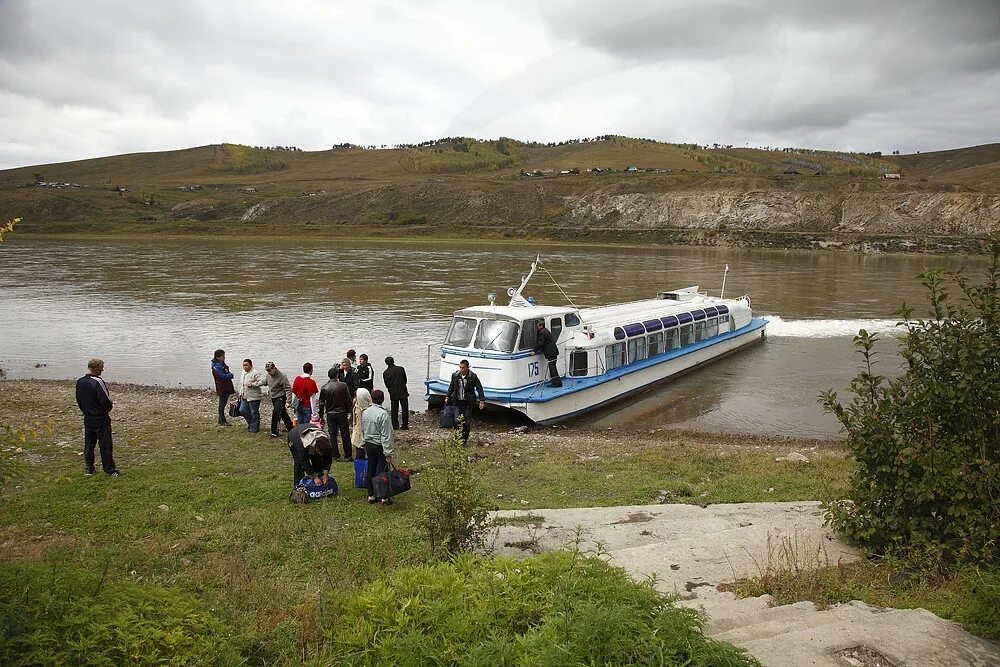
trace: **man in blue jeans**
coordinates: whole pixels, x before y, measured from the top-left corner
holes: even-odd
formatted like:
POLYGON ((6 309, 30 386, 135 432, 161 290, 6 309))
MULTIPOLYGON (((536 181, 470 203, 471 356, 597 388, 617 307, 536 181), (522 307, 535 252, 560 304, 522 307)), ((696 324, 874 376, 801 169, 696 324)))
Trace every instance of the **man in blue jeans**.
POLYGON ((262 397, 261 387, 266 383, 260 371, 254 370, 252 360, 248 358, 243 360, 243 374, 241 382, 241 398, 239 407, 240 413, 248 423, 248 432, 257 433, 260 429, 260 415, 259 408, 262 397))

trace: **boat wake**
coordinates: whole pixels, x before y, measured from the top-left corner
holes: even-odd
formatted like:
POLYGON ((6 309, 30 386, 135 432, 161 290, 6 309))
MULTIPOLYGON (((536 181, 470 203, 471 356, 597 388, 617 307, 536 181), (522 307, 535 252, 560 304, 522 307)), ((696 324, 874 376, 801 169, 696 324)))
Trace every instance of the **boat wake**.
POLYGON ((766 333, 770 337, 794 337, 817 338, 852 337, 862 328, 871 333, 898 335, 905 330, 901 327, 896 327, 898 319, 823 319, 785 320, 781 317, 776 315, 763 315, 769 322, 766 333))

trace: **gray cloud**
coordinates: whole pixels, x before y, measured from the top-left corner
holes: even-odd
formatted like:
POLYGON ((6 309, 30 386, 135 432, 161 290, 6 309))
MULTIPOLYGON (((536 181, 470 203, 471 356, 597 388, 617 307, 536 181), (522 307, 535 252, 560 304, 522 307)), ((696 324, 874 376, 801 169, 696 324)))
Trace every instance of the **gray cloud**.
POLYGON ((226 141, 321 149, 343 141, 382 144, 460 134, 548 140, 613 132, 670 140, 805 146, 871 150, 926 150, 997 141, 1000 127, 1000 4, 993 1, 950 3, 929 0, 822 3, 776 0, 705 3, 640 0, 611 7, 604 1, 551 0, 533 5, 512 2, 473 6, 453 0, 428 0, 408 4, 290 1, 281 6, 237 1, 140 3, 111 0, 71 3, 54 0, 0 0, 0 167, 226 141))

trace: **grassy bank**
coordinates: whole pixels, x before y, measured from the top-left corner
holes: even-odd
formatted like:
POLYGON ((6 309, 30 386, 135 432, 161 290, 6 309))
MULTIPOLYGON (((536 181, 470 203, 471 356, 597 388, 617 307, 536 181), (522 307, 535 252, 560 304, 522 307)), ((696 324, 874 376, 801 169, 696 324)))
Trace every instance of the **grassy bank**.
MULTIPOLYGON (((415 415, 410 432, 399 432, 399 460, 417 471, 413 489, 389 509, 367 505, 363 491, 352 489, 349 464, 335 464, 335 476, 341 484, 340 497, 299 507, 286 501, 291 482, 290 459, 283 440, 248 434, 243 426, 215 427, 213 395, 200 391, 111 386, 117 398, 113 424, 117 462, 127 476, 120 478, 82 475, 80 422, 70 382, 0 381, 0 423, 37 428, 39 439, 28 438, 13 455, 21 464, 22 476, 4 487, 0 516, 1 571, 9 592, 24 593, 37 580, 56 590, 71 586, 70 598, 98 588, 133 597, 144 590, 165 609, 194 610, 195 618, 218 618, 224 627, 194 624, 202 632, 237 636, 236 652, 262 662, 296 661, 320 651, 335 613, 325 601, 329 595, 345 595, 400 567, 431 561, 420 523, 424 497, 420 478, 442 433, 430 419, 415 415)), ((499 423, 477 425, 469 452, 490 495, 500 508, 535 508, 658 502, 730 502, 808 499, 842 492, 852 466, 835 444, 647 431, 596 434, 582 429, 543 429, 520 434, 499 423), (793 448, 809 451, 814 462, 806 465, 774 461, 775 454, 793 448)))

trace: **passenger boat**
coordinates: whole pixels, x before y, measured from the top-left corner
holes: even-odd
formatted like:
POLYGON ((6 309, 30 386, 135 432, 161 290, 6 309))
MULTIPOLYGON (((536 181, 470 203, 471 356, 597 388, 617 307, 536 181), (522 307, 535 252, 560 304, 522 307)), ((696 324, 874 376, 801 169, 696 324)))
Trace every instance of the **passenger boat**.
POLYGON ((489 305, 469 307, 455 312, 446 340, 439 347, 440 363, 436 377, 432 377, 432 351, 437 345, 429 346, 425 397, 432 408, 443 404, 453 373, 465 358, 482 382, 488 405, 519 411, 538 425, 562 422, 654 387, 692 369, 764 339, 768 320, 754 316, 749 296, 731 299, 720 297, 709 296, 696 286, 657 293, 656 298, 591 308, 540 306, 522 295, 539 264, 538 257, 518 288, 508 288, 509 305, 497 306, 494 294, 489 294, 489 305), (547 380, 547 361, 535 349, 537 320, 542 320, 557 342, 559 353, 557 366, 563 386, 554 388, 547 380))

